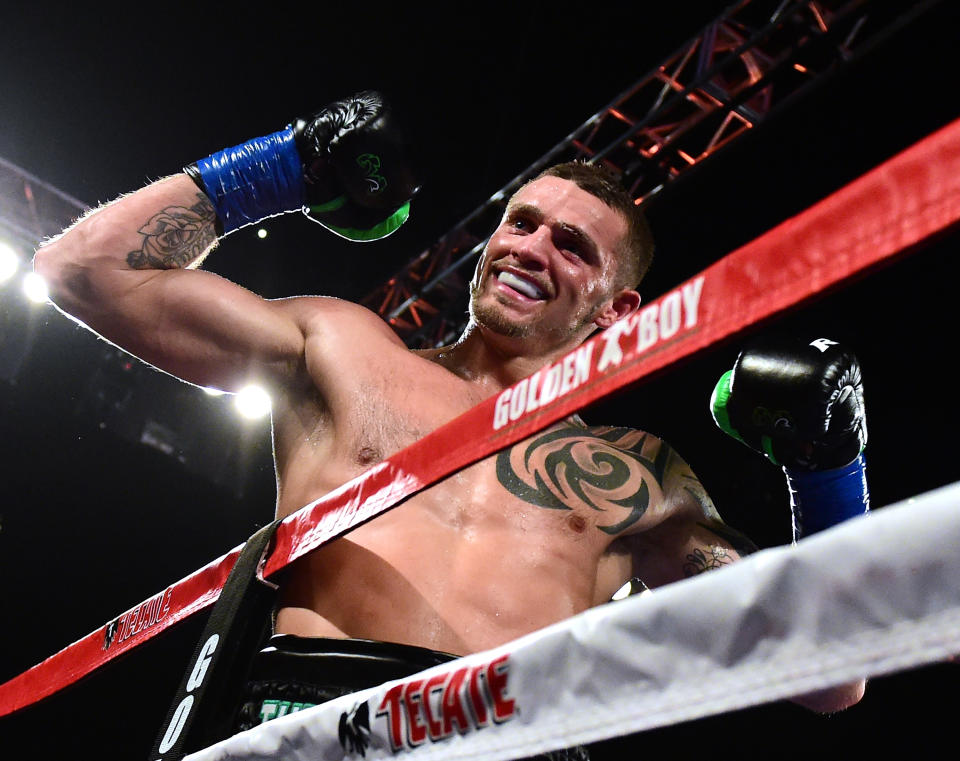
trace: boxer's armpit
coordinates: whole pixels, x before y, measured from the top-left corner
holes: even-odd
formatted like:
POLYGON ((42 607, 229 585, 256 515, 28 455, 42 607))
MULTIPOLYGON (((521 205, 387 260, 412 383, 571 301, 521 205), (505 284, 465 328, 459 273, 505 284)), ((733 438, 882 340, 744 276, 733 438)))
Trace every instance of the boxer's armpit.
POLYGON ((143 237, 141 248, 127 254, 127 263, 133 269, 166 269, 183 268, 197 265, 217 240, 215 225, 216 216, 212 204, 204 194, 198 192, 196 203, 189 207, 179 206, 170 206, 148 219, 138 231, 143 237))
POLYGON ((681 513, 648 531, 638 535, 634 558, 634 571, 653 586, 659 586, 733 564, 745 556, 757 550, 756 545, 739 531, 731 528, 719 520, 688 520, 681 513))

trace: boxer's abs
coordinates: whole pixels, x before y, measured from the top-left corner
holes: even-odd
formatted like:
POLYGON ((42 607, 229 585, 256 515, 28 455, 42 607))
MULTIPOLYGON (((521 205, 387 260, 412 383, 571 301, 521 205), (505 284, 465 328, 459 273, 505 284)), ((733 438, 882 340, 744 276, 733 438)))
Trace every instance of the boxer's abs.
POLYGON ((285 581, 277 625, 279 632, 312 636, 344 636, 400 642, 452 653, 464 653, 489 648, 577 613, 608 598, 629 574, 629 558, 609 551, 611 541, 575 511, 549 510, 520 501, 489 482, 493 463, 483 461, 304 558, 285 581))

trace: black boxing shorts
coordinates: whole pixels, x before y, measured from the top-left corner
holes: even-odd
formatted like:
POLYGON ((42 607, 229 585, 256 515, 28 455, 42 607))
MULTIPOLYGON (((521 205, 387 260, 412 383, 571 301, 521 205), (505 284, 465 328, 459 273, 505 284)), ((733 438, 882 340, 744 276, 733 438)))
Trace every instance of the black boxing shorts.
MULTIPOLYGON (((354 692, 406 677, 437 665, 456 659, 455 655, 407 645, 370 640, 305 637, 275 634, 254 659, 249 679, 243 691, 235 732, 243 731, 275 718, 354 692)), ((583 746, 538 755, 528 761, 589 761, 589 753, 583 746)))

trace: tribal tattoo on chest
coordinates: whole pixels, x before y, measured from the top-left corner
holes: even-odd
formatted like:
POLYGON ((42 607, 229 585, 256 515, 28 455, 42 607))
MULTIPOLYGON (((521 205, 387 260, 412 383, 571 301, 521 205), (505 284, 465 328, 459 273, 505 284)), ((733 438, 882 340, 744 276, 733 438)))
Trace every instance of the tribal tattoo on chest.
POLYGON ((598 525, 599 530, 615 536, 640 520, 650 505, 652 484, 658 491, 662 486, 671 450, 658 439, 643 432, 627 428, 587 428, 570 426, 547 432, 500 453, 495 461, 498 481, 514 496, 531 504, 549 509, 570 510, 581 505, 605 514, 598 525))

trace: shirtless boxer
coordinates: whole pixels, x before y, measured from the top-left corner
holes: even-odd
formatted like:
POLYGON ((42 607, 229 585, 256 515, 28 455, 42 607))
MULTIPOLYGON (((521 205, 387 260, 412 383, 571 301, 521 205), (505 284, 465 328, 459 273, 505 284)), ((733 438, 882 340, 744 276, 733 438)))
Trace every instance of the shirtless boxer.
MULTIPOLYGON (((364 93, 297 122, 281 133, 223 152, 99 208, 38 250, 34 262, 58 308, 149 364, 194 384, 234 391, 253 381, 267 386, 272 394, 278 517, 291 513, 577 346, 592 333, 634 313, 641 300, 635 289, 653 256, 649 231, 632 201, 592 166, 562 165, 517 191, 477 265, 471 287, 470 322, 458 342, 442 349, 410 351, 379 316, 357 305, 328 296, 267 300, 198 266, 223 235, 260 218, 309 206, 320 223, 352 239, 380 237, 401 221, 414 185, 397 161, 389 117, 376 94, 364 93), (364 196, 385 183, 396 195, 384 202, 364 196), (357 166, 347 155, 379 158, 357 166)), ((284 578, 275 624, 277 634, 384 641, 458 655, 491 648, 609 600, 629 579, 653 588, 737 559, 753 545, 725 525, 689 466, 661 439, 637 430, 588 427, 575 416, 462 471, 295 563, 284 578)), ((799 700, 818 711, 839 710, 859 700, 862 682, 799 700)))

